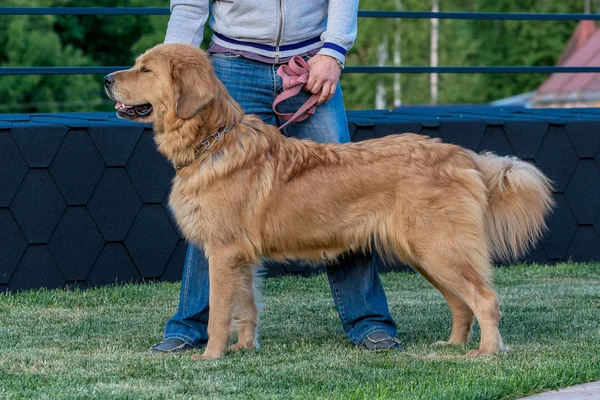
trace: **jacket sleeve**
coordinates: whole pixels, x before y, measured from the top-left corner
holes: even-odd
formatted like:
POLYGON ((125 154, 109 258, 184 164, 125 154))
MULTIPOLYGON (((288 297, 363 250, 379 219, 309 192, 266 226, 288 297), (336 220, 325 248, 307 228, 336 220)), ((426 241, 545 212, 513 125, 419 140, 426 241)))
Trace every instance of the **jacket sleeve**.
POLYGON ((346 52, 353 46, 357 33, 357 26, 358 0, 329 0, 327 26, 325 31, 321 37, 324 43, 323 47, 318 53, 334 57, 344 64, 346 52))
POLYGON ((170 5, 171 14, 164 43, 190 43, 198 46, 202 43, 204 27, 209 17, 209 0, 171 0, 170 5))

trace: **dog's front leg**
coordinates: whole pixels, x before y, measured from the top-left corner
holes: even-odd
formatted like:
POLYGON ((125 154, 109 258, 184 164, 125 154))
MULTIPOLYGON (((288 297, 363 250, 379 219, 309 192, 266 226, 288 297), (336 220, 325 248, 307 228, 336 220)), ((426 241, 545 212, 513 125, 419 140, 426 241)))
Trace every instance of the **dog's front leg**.
POLYGON ((229 252, 216 250, 214 256, 209 256, 209 282, 210 286, 209 303, 208 343, 203 355, 194 355, 193 359, 211 359, 223 357, 229 338, 233 307, 235 295, 235 291, 238 290, 235 283, 235 267, 238 263, 239 258, 229 252))
POLYGON ((249 266, 242 266, 236 270, 237 287, 235 299, 236 325, 239 327, 237 344, 230 347, 230 350, 250 349, 254 349, 258 347, 256 331, 258 319, 258 314, 254 296, 254 274, 253 267, 249 266))

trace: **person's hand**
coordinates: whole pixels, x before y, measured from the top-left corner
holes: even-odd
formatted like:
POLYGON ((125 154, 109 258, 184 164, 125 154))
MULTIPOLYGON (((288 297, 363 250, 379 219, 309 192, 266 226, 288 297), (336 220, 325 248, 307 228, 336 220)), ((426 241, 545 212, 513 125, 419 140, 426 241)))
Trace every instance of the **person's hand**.
POLYGON ((329 56, 317 54, 308 61, 308 64, 310 68, 309 78, 304 87, 306 90, 314 94, 321 93, 317 104, 321 104, 330 100, 334 96, 341 72, 341 68, 335 58, 329 56))

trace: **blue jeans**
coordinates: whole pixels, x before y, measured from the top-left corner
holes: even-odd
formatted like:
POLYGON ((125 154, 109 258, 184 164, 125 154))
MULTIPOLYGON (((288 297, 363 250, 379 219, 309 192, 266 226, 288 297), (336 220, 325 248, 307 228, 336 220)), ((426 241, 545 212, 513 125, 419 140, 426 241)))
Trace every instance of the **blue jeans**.
MULTIPOLYGON (((389 313, 387 302, 377 269, 374 256, 356 253, 339 257, 339 265, 331 265, 326 267, 332 293, 345 333, 354 344, 360 345, 371 332, 383 330, 395 336, 396 326, 389 313)), ((282 90, 282 80, 276 73, 277 66, 249 60, 232 54, 214 54, 212 60, 215 71, 232 96, 242 107, 247 114, 255 114, 268 124, 279 125, 283 123, 272 113, 272 105, 275 98, 282 90)), ((194 245, 190 245, 187 252, 180 293, 180 299, 177 313, 166 323, 165 338, 179 338, 196 348, 205 345, 208 339, 207 328, 209 312, 209 290, 208 263, 201 249, 194 245)), ((335 94, 330 101, 317 107, 316 113, 304 121, 286 126, 284 134, 309 139, 319 142, 346 142, 350 141, 341 89, 339 84, 335 94)), ((279 105, 279 112, 294 112, 310 97, 305 91, 301 94, 279 105)))

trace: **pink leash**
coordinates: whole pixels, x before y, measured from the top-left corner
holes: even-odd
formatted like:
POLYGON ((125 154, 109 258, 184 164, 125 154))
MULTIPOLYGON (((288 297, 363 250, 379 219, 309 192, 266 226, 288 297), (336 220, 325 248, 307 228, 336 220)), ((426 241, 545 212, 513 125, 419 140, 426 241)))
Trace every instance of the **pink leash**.
POLYGON ((310 69, 307 63, 300 56, 295 56, 286 64, 282 65, 278 68, 277 73, 283 80, 283 91, 275 100, 273 104, 273 112, 286 121, 283 125, 279 127, 280 130, 290 123, 302 121, 306 119, 316 111, 316 104, 319 98, 319 94, 312 95, 295 113, 281 113, 276 110, 277 105, 283 101, 297 95, 308 81, 310 69))

